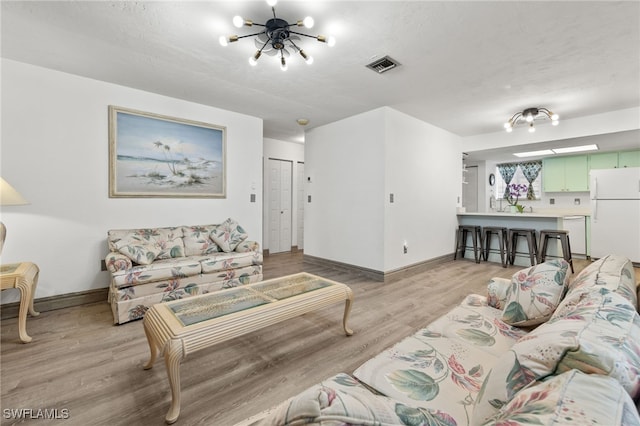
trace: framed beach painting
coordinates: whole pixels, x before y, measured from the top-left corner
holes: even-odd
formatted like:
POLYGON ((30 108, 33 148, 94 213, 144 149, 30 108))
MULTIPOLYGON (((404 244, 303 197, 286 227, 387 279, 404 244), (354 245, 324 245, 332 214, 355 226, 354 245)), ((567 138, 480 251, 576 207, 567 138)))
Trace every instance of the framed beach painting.
POLYGON ((113 106, 109 106, 109 196, 113 198, 123 197, 198 198, 226 198, 226 128, 222 126, 170 117, 113 106))

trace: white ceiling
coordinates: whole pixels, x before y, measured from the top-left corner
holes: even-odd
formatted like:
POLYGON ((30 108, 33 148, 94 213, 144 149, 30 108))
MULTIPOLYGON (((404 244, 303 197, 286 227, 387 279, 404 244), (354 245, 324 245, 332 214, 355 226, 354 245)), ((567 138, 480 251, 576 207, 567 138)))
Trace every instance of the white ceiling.
POLYGON ((263 56, 255 68, 246 61, 256 50, 252 40, 244 39, 223 48, 218 42, 219 35, 250 34, 257 27, 237 29, 230 23, 236 13, 261 24, 271 17, 271 11, 264 1, 83 1, 1 1, 2 57, 259 117, 264 120, 264 137, 290 141, 303 141, 304 129, 295 122, 299 118, 309 118, 308 129, 382 106, 391 107, 462 136, 497 132, 514 112, 533 106, 548 108, 569 119, 640 106, 640 2, 581 1, 464 1, 280 1, 276 7, 278 17, 292 22, 312 14, 317 25, 308 34, 332 34, 338 39, 335 48, 306 38, 299 44, 316 59, 309 67, 297 54, 289 59, 289 71, 282 72, 275 57, 263 56), (389 72, 378 75, 364 65, 387 54, 403 65, 389 72))

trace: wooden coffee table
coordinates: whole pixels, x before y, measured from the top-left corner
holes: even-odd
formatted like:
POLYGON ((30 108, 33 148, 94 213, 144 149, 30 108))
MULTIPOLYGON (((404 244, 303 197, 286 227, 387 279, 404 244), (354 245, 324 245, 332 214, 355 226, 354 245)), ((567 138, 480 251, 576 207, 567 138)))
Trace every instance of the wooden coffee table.
POLYGON ((168 424, 174 423, 179 416, 181 395, 180 384, 180 364, 187 355, 225 341, 304 314, 313 311, 324 308, 341 301, 345 301, 345 308, 343 318, 343 329, 347 336, 354 334, 347 324, 353 298, 353 291, 346 285, 307 273, 301 273, 198 296, 154 305, 145 314, 143 323, 151 354, 149 361, 145 364, 144 369, 152 368, 159 351, 164 358, 172 394, 171 406, 165 418, 168 424))

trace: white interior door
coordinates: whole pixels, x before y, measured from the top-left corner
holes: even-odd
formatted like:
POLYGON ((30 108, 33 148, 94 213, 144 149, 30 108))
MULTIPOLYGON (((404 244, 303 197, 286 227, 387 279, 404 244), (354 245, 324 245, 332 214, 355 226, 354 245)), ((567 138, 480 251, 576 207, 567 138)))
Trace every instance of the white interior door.
POLYGON ((304 163, 298 161, 297 166, 297 246, 300 251, 304 248, 304 214, 305 196, 304 167, 304 163))
POLYGON ((269 253, 277 253, 291 250, 292 194, 292 162, 279 160, 269 159, 269 253))

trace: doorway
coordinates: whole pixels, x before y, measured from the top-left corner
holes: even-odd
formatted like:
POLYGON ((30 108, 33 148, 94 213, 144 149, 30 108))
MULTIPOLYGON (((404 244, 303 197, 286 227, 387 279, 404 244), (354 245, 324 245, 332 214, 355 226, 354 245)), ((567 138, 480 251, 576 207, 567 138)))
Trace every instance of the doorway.
POLYGON ((292 176, 293 166, 292 161, 280 160, 270 158, 268 161, 269 173, 269 205, 268 212, 269 254, 291 251, 292 235, 292 176))
POLYGON ((462 205, 466 210, 466 212, 478 212, 478 166, 467 166, 465 174, 465 183, 463 183, 462 194, 462 205))

